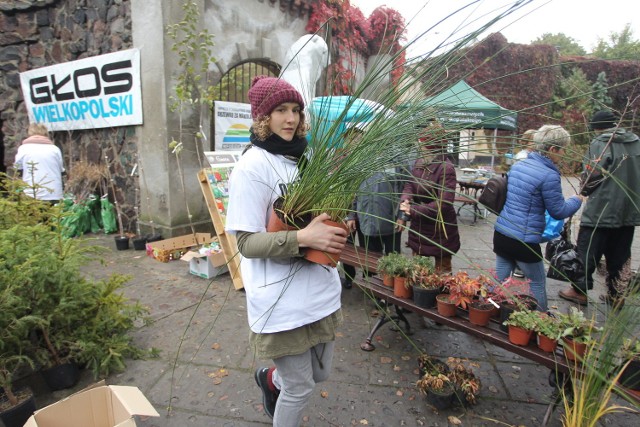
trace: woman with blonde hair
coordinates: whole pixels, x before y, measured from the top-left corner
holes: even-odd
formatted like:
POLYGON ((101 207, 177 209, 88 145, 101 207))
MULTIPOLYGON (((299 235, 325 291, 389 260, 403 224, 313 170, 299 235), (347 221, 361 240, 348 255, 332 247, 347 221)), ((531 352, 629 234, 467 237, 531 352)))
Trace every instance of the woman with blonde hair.
POLYGON ((31 123, 28 128, 28 137, 23 141, 18 149, 15 160, 15 166, 17 170, 22 172, 22 180, 26 182, 30 188, 24 193, 28 196, 54 204, 60 201, 63 196, 63 189, 62 176, 65 170, 61 151, 51 140, 48 136, 48 128, 42 123, 31 123))
POLYGON ((562 219, 570 217, 579 209, 584 199, 582 195, 575 195, 565 200, 562 191, 560 173, 557 166, 562 161, 565 148, 570 142, 569 133, 558 125, 544 125, 534 133, 535 150, 529 154, 527 158, 514 164, 509 171, 506 203, 495 224, 493 243, 496 256, 496 270, 497 278, 501 283, 512 274, 517 266, 530 281, 531 292, 538 302, 538 310, 547 312, 546 274, 540 245, 545 224, 545 209, 553 218, 562 219))

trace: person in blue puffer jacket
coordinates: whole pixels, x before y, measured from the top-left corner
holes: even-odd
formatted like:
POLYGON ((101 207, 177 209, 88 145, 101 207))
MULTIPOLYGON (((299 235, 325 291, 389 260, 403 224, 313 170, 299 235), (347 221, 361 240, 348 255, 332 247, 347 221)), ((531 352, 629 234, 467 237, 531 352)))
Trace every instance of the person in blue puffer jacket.
POLYGON ((496 256, 496 269, 497 279, 502 282, 512 274, 517 266, 530 281, 531 292, 538 302, 538 310, 547 312, 546 276, 540 244, 543 240, 542 235, 545 225, 545 209, 553 218, 562 219, 570 217, 578 210, 584 200, 584 196, 575 195, 565 200, 562 192, 560 175, 557 165, 562 161, 565 148, 570 141, 570 134, 559 125, 544 125, 534 135, 535 150, 525 159, 513 165, 509 171, 506 203, 495 224, 493 243, 496 256))

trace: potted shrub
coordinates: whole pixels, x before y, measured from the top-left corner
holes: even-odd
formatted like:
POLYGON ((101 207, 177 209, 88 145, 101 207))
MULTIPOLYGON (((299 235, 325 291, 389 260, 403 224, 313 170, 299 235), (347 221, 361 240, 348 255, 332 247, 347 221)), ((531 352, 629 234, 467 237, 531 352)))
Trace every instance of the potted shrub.
POLYGON ((448 375, 434 371, 428 371, 417 381, 416 385, 421 394, 426 395, 429 402, 438 409, 446 409, 452 406, 455 398, 455 387, 448 375))
POLYGON ((626 338, 623 343, 622 352, 623 367, 619 375, 618 382, 624 387, 636 391, 640 391, 640 340, 626 338))
POLYGON ((536 311, 524 309, 522 310, 514 311, 504 323, 504 325, 508 326, 509 341, 516 345, 527 346, 530 340, 537 321, 538 315, 536 311))
POLYGON ((595 319, 587 319, 582 311, 571 306, 568 313, 559 313, 558 317, 563 330, 562 333, 562 344, 565 356, 568 360, 581 361, 587 349, 587 347, 593 340, 593 333, 600 331, 602 329, 595 325, 595 319))
POLYGON ((450 373, 449 375, 455 385, 456 391, 461 401, 471 404, 476 404, 478 395, 481 387, 481 380, 475 376, 471 367, 471 362, 463 360, 459 358, 449 357, 447 360, 447 365, 450 369, 450 373))
POLYGON ((412 260, 412 264, 408 278, 409 282, 413 288, 413 297, 414 301, 419 307, 428 308, 433 308, 436 303, 435 297, 442 291, 443 283, 440 275, 434 272, 434 268, 432 260, 428 257, 420 256, 414 256, 412 260))
MULTIPOLYGON (((17 286, 25 285, 25 283, 8 282, 9 276, 0 265, 0 319, 0 418, 6 427, 21 427, 36 408, 32 392, 28 389, 14 390, 13 381, 15 376, 22 367, 33 367, 33 362, 29 356, 24 353, 30 344, 28 337, 30 330, 42 320, 28 313, 29 308, 27 302, 16 292, 17 286)), ((11 279, 16 279, 15 274, 11 279)))
POLYGON ((476 279, 472 278, 465 271, 460 271, 454 275, 449 276, 444 279, 444 286, 448 293, 444 296, 440 295, 436 298, 439 302, 452 304, 456 307, 460 307, 466 310, 468 306, 478 294, 480 290, 480 284, 476 279))
POLYGON ((546 352, 554 352, 557 346, 558 341, 561 337, 564 330, 558 318, 555 317, 547 313, 537 312, 538 317, 535 324, 534 330, 537 334, 537 344, 540 349, 546 352))
POLYGON ((377 266, 378 273, 382 276, 384 285, 391 287, 393 286, 393 279, 396 275, 399 257, 403 257, 400 253, 394 252, 383 256, 378 259, 377 266))

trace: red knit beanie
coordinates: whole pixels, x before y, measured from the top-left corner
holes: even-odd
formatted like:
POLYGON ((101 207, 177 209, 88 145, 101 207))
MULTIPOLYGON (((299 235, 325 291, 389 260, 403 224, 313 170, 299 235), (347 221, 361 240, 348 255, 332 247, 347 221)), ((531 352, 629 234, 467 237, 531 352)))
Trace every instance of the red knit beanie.
POLYGON ((263 76, 257 76, 253 79, 251 87, 248 92, 248 95, 251 106, 251 112, 254 119, 261 116, 268 116, 278 106, 287 102, 294 102, 299 104, 301 109, 304 109, 304 101, 301 95, 292 85, 281 79, 262 75, 263 76))

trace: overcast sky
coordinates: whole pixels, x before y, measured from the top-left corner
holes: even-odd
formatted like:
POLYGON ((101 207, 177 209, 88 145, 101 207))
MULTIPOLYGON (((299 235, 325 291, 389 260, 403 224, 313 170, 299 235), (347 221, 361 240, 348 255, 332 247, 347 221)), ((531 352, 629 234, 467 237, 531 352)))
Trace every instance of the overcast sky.
MULTIPOLYGON (((607 39, 612 32, 620 33, 626 23, 630 23, 634 39, 640 39, 640 4, 633 0, 534 0, 515 14, 496 23, 489 32, 501 32, 511 43, 528 43, 545 33, 562 33, 575 39, 589 53, 597 42, 599 37, 607 39)), ((513 0, 351 0, 351 4, 357 6, 367 18, 377 6, 384 5, 400 12, 408 24, 408 39, 413 40, 419 37, 420 41, 409 49, 410 56, 422 54, 430 50, 446 37, 450 39, 469 32, 470 28, 479 24, 472 21, 482 16, 495 16, 500 7, 506 4, 514 4, 513 0), (437 22, 466 5, 471 5, 441 23, 437 22), (420 34, 434 26, 425 36, 420 34), (457 36, 450 37, 457 30, 457 36)))

